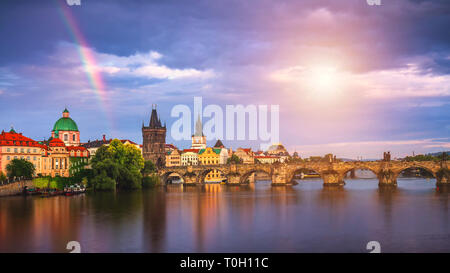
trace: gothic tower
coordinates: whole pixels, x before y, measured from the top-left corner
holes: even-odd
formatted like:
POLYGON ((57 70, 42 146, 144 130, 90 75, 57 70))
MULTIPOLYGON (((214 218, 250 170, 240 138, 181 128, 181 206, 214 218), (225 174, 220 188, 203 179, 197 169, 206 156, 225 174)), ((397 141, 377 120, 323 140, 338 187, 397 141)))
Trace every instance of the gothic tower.
POLYGON ((152 106, 152 111, 150 119, 149 126, 147 127, 143 124, 142 128, 143 142, 143 156, 145 160, 150 160, 158 167, 165 167, 165 152, 166 130, 166 125, 162 126, 160 120, 157 115, 156 106, 152 106))
POLYGON ((205 149, 206 147, 206 136, 203 135, 202 124, 200 117, 200 115, 199 114, 195 127, 195 132, 193 136, 192 134, 192 143, 191 148, 194 149, 205 149))

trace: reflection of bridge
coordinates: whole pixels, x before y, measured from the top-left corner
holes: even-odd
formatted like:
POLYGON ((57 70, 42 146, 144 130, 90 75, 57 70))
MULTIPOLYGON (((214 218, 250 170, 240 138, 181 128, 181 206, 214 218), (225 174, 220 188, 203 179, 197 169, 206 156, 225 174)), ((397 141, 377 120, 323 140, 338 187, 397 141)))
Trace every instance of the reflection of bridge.
POLYGON ((324 186, 340 186, 344 185, 344 177, 347 172, 359 169, 366 169, 371 171, 378 177, 380 186, 397 186, 397 176, 404 170, 411 168, 420 168, 429 171, 436 179, 438 185, 450 185, 450 173, 448 169, 448 161, 442 161, 438 162, 430 161, 411 162, 395 161, 355 161, 351 162, 313 162, 291 163, 257 164, 234 164, 212 165, 185 166, 169 167, 159 169, 158 172, 164 184, 166 183, 168 176, 174 173, 179 175, 183 179, 185 184, 200 184, 204 183, 205 176, 212 170, 219 170, 227 179, 227 184, 245 184, 253 173, 260 172, 265 173, 271 177, 273 185, 288 185, 293 183, 294 175, 306 170, 312 170, 319 173, 324 182, 324 186))

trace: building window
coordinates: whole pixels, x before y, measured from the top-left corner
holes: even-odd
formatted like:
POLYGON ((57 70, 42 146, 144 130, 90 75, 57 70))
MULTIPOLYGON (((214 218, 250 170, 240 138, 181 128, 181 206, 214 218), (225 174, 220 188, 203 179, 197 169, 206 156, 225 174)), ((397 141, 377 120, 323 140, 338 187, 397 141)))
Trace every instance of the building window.
POLYGON ((18 152, 18 148, 14 148, 14 153, 17 153, 18 152))
POLYGON ((10 160, 10 156, 7 156, 7 160, 10 160))
POLYGON ((28 156, 27 158, 28 162, 30 160, 30 156, 28 156))
POLYGON ((17 156, 14 156, 14 159, 17 159, 17 156))
POLYGON ((27 149, 27 153, 30 153, 31 151, 31 149, 27 149))
POLYGON ((7 148, 7 152, 10 152, 10 148, 7 148))
POLYGON ((74 133, 73 135, 73 140, 74 142, 76 137, 74 133))
POLYGON ((64 134, 64 141, 68 141, 68 135, 66 134, 64 134))

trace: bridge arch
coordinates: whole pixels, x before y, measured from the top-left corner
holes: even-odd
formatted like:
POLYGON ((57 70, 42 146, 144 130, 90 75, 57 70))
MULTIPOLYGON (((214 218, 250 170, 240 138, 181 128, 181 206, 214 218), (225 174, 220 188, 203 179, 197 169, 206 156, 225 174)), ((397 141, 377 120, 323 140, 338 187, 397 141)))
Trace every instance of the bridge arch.
POLYGON ((205 168, 198 173, 197 179, 197 183, 204 184, 210 182, 217 182, 219 183, 223 181, 228 177, 227 173, 223 168, 211 166, 212 167, 209 167, 205 168), (211 181, 206 181, 208 179, 211 181))
POLYGON ((313 174, 317 174, 318 176, 322 178, 322 173, 317 169, 313 167, 311 167, 301 166, 297 167, 291 171, 289 173, 287 177, 287 181, 290 182, 294 180, 296 176, 302 173, 305 175, 309 174, 309 175, 313 174))
POLYGON ((345 175, 350 172, 360 170, 365 170, 369 171, 374 174, 375 177, 373 178, 377 178, 378 176, 378 171, 370 167, 366 166, 356 166, 354 167, 346 168, 341 172, 344 178, 345 178, 345 175))
POLYGON ((169 184, 170 180, 171 179, 169 179, 172 174, 178 175, 180 177, 182 184, 184 181, 184 174, 180 172, 172 171, 168 171, 161 175, 161 180, 163 185, 165 185, 169 184))
POLYGON ((428 173, 432 175, 433 178, 436 178, 436 172, 432 170, 432 169, 427 166, 424 166, 420 164, 413 164, 415 165, 407 166, 403 167, 399 169, 394 172, 396 178, 398 178, 402 172, 403 172, 410 169, 420 169, 424 170, 428 173))
POLYGON ((272 182, 272 178, 273 172, 274 171, 261 168, 258 168, 254 169, 247 171, 242 175, 241 174, 240 183, 247 183, 247 181, 252 174, 261 173, 263 173, 267 175, 272 182))

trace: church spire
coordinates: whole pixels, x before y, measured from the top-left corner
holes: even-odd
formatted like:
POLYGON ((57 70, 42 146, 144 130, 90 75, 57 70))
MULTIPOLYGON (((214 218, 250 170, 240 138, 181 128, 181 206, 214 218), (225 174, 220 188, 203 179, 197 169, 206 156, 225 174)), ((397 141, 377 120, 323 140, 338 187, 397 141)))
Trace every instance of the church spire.
POLYGON ((202 123, 200 117, 200 113, 198 116, 197 122, 196 120, 195 131, 194 136, 203 136, 202 127, 202 123))

